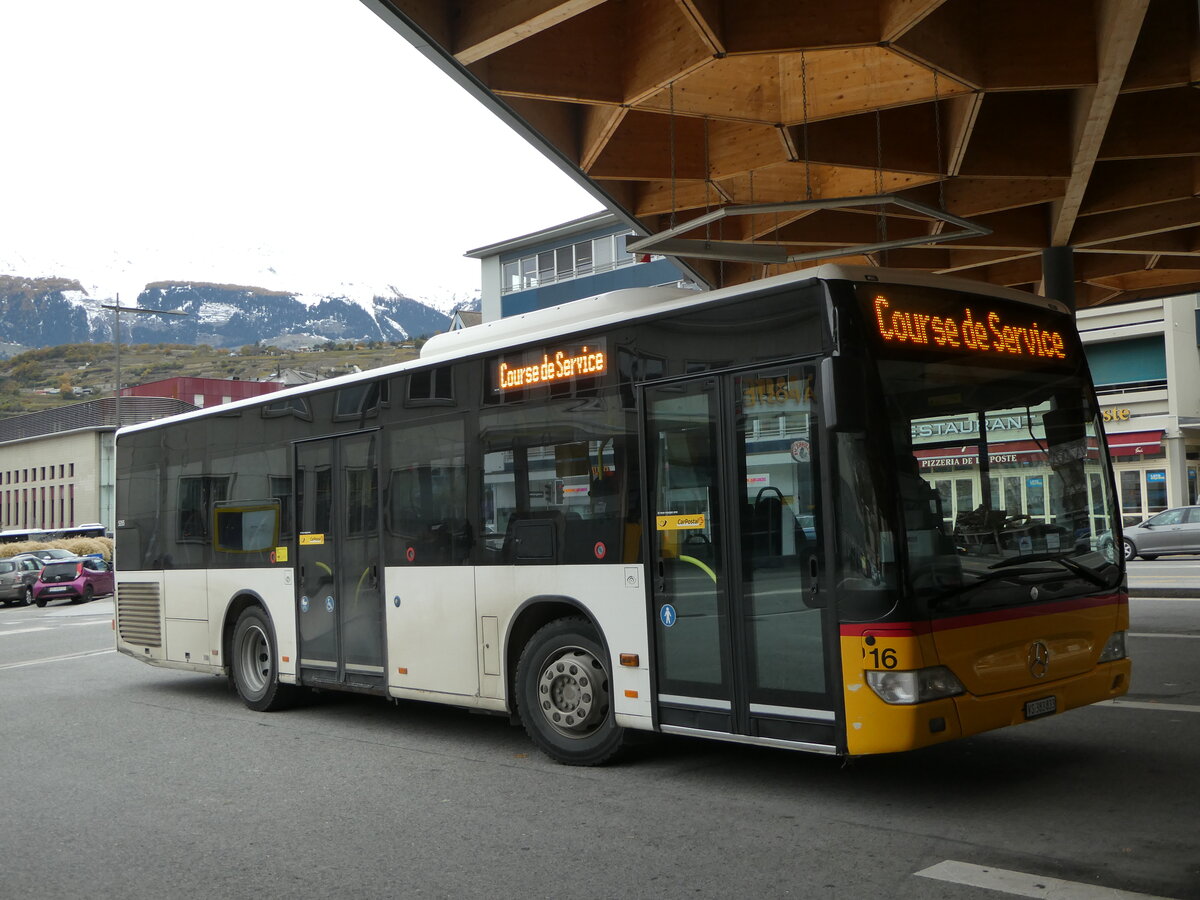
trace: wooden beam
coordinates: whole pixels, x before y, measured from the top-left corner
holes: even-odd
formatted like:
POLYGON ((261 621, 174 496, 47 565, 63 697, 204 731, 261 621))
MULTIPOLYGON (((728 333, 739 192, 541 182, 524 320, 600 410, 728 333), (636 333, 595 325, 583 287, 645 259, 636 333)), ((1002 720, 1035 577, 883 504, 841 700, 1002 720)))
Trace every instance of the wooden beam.
POLYGON ((877 0, 840 0, 835 8, 826 0, 789 0, 785 4, 775 0, 727 0, 724 4, 724 34, 727 51, 731 54, 773 53, 828 48, 872 45, 878 42, 879 30, 877 0))
POLYGON ((1095 283, 1111 289, 1125 292, 1169 289, 1174 293, 1183 293, 1195 290, 1200 283, 1200 274, 1193 270, 1174 270, 1161 269, 1133 271, 1125 274, 1095 279, 1095 283))
POLYGON ((460 0, 452 52, 461 64, 469 65, 541 32, 548 30, 570 18, 601 4, 606 0, 509 0, 501 4, 493 0, 460 0))
POLYGON ((722 11, 723 7, 721 0, 676 0, 713 56, 724 56, 727 52, 723 36, 722 11))
POLYGON ((690 17, 672 0, 627 0, 622 6, 623 94, 625 103, 636 106, 696 70, 702 68, 713 59, 712 49, 692 25, 690 17))
POLYGON ((984 81, 984 71, 981 65, 981 42, 975 17, 976 9, 969 4, 951 3, 935 9, 888 46, 896 52, 972 89, 982 89, 984 81))
POLYGON ((388 4, 418 27, 435 42, 443 47, 448 48, 452 45, 452 5, 438 0, 388 0, 388 4))
POLYGON ((628 107, 618 106, 605 107, 597 106, 583 107, 581 115, 579 167, 586 173, 590 170, 602 153, 624 120, 628 111, 628 107))
POLYGON ((984 72, 984 88, 990 91, 1071 89, 1095 84, 1097 80, 1097 58, 1093 0, 1056 0, 1052 4, 1039 0, 975 0, 970 4, 974 28, 979 37, 981 61, 984 72))
POLYGON ((567 20, 553 29, 536 33, 518 43, 497 51, 470 67, 470 71, 492 91, 501 96, 520 96, 532 99, 618 104, 624 101, 623 83, 625 75, 624 51, 619 10, 611 4, 604 4, 567 20))
MULTIPOLYGON (((955 215, 967 218, 1028 206, 1050 202, 1061 197, 1064 189, 1064 179, 1015 179, 953 178, 944 185, 945 206, 947 211, 955 215)), ((907 197, 937 207, 939 203, 939 192, 937 186, 933 185, 904 192, 907 197)))
POLYGON ((580 166, 580 115, 588 108, 575 105, 520 98, 509 98, 508 105, 518 116, 536 132, 545 138, 566 157, 580 166))
POLYGON ((886 44, 897 40, 941 6, 946 0, 881 0, 879 9, 880 25, 880 41, 886 44))
POLYGON ((1143 235, 1131 238, 1099 243, 1083 248, 1077 248, 1077 253, 1095 252, 1146 255, 1157 253, 1171 255, 1200 255, 1200 227, 1195 227, 1143 235))
POLYGON ((942 136, 944 151, 944 174, 949 177, 958 176, 970 142, 983 101, 983 92, 974 92, 963 96, 940 101, 941 110, 942 136))
POLYGON ((1195 0, 1155 0, 1147 12, 1137 44, 1131 58, 1122 90, 1128 92, 1186 86, 1199 79, 1193 61, 1200 38, 1197 33, 1197 8, 1195 0))
POLYGON ((1070 242, 1077 247, 1084 247, 1182 229, 1196 227, 1200 219, 1200 198, 1181 200, 1084 218, 1078 221, 1070 242))
POLYGON ((954 242, 954 246, 1003 250, 1039 250, 1047 246, 1047 227, 1046 214, 1043 207, 1032 206, 1019 208, 990 215, 973 217, 975 221, 992 229, 992 234, 962 239, 954 242))
POLYGON ((676 114, 729 120, 774 124, 783 121, 779 92, 779 63, 773 55, 757 55, 709 60, 675 81, 673 98, 669 87, 645 98, 638 104, 642 110, 669 113, 673 105, 676 114))
POLYGON ((1063 199, 1055 204, 1051 229, 1051 246, 1065 246, 1075 225, 1101 144, 1109 123, 1148 4, 1150 0, 1102 0, 1097 9, 1098 82, 1095 86, 1078 91, 1073 99, 1072 126, 1072 141, 1073 149, 1072 170, 1063 199))
POLYGON ((1200 91, 1187 87, 1121 95, 1117 101, 1108 130, 1099 151, 1099 159, 1122 159, 1146 157, 1194 156, 1200 153, 1200 91))
POLYGON ((865 47, 803 54, 791 53, 779 55, 779 76, 781 113, 779 121, 795 125, 807 121, 812 122, 870 111, 926 103, 937 94, 943 97, 969 92, 970 88, 954 80, 939 76, 935 89, 934 73, 925 66, 883 47, 865 47), (808 72, 807 111, 801 70, 808 72))
MULTIPOLYGON (((590 177, 641 181, 704 180, 706 176, 704 144, 705 124, 702 120, 688 117, 671 117, 630 110, 589 167, 590 177)), ((771 128, 763 128, 757 144, 772 149, 778 161, 784 157, 771 128)))
POLYGON ((1071 173, 1071 158, 1069 150, 1069 98, 1062 92, 1015 92, 989 94, 979 110, 972 136, 960 168, 960 174, 971 177, 1069 177, 1071 173))
MULTIPOLYGON (((810 123, 807 127, 807 144, 810 161, 828 164, 876 169, 882 155, 882 168, 886 170, 938 175, 937 151, 938 143, 932 103, 882 111, 879 115, 869 113, 810 123)), ((805 144, 805 130, 803 125, 791 125, 792 141, 802 148, 805 144)))
MULTIPOLYGON (((720 179, 747 172, 777 163, 783 163, 788 161, 773 127, 760 125, 722 122, 712 122, 708 130, 708 150, 709 170, 713 178, 720 179)), ((695 149, 703 154, 703 144, 695 149)), ((676 147, 680 143, 676 138, 676 147)))
POLYGON ((1200 157, 1161 159, 1102 161, 1096 163, 1080 211, 1081 216, 1117 211, 1200 195, 1200 157))

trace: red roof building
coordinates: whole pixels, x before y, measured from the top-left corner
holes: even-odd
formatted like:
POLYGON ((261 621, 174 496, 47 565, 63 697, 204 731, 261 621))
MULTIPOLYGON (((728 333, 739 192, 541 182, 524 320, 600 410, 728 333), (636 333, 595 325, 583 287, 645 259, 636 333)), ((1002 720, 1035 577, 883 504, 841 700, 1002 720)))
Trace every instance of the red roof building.
POLYGON ((177 399, 199 407, 209 407, 274 392, 285 386, 279 382, 231 380, 197 377, 176 377, 123 388, 121 396, 163 397, 177 399))

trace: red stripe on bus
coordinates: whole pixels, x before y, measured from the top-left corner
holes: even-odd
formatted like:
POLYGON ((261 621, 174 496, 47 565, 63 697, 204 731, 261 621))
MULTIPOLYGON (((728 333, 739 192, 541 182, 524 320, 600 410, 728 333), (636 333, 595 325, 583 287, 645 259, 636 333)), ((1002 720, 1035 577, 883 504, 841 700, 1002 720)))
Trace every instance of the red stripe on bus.
POLYGON ((989 611, 927 621, 841 624, 839 633, 844 637, 853 637, 866 635, 904 637, 916 636, 936 631, 944 631, 1024 618, 1032 618, 1110 605, 1119 607, 1128 604, 1128 594, 1120 593, 1115 595, 1086 597, 1021 607, 989 611))

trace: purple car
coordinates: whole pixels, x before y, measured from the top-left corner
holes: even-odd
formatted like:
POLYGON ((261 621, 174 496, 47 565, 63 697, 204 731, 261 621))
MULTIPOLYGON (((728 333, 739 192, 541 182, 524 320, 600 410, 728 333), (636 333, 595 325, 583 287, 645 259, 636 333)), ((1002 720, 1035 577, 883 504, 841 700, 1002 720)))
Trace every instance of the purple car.
POLYGON ((34 586, 34 597, 38 607, 43 607, 50 601, 68 597, 72 603, 88 602, 98 596, 112 595, 114 588, 114 574, 110 565, 102 559, 94 557, 48 561, 34 586))

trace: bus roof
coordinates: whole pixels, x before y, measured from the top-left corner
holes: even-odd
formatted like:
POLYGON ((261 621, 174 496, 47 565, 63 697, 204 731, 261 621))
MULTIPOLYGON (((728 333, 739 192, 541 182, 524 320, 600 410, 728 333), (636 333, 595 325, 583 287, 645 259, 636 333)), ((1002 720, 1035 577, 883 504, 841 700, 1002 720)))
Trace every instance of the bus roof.
POLYGON ((520 343, 537 343, 563 334, 719 302, 734 297, 771 293, 778 288, 817 280, 910 285, 966 292, 1040 306, 1064 314, 1070 310, 1059 301, 979 281, 907 270, 827 264, 713 291, 696 291, 674 286, 626 289, 571 301, 559 305, 436 335, 427 341, 418 358, 258 396, 122 427, 116 435, 151 429, 191 419, 223 414, 352 384, 463 357, 502 350, 520 343))

